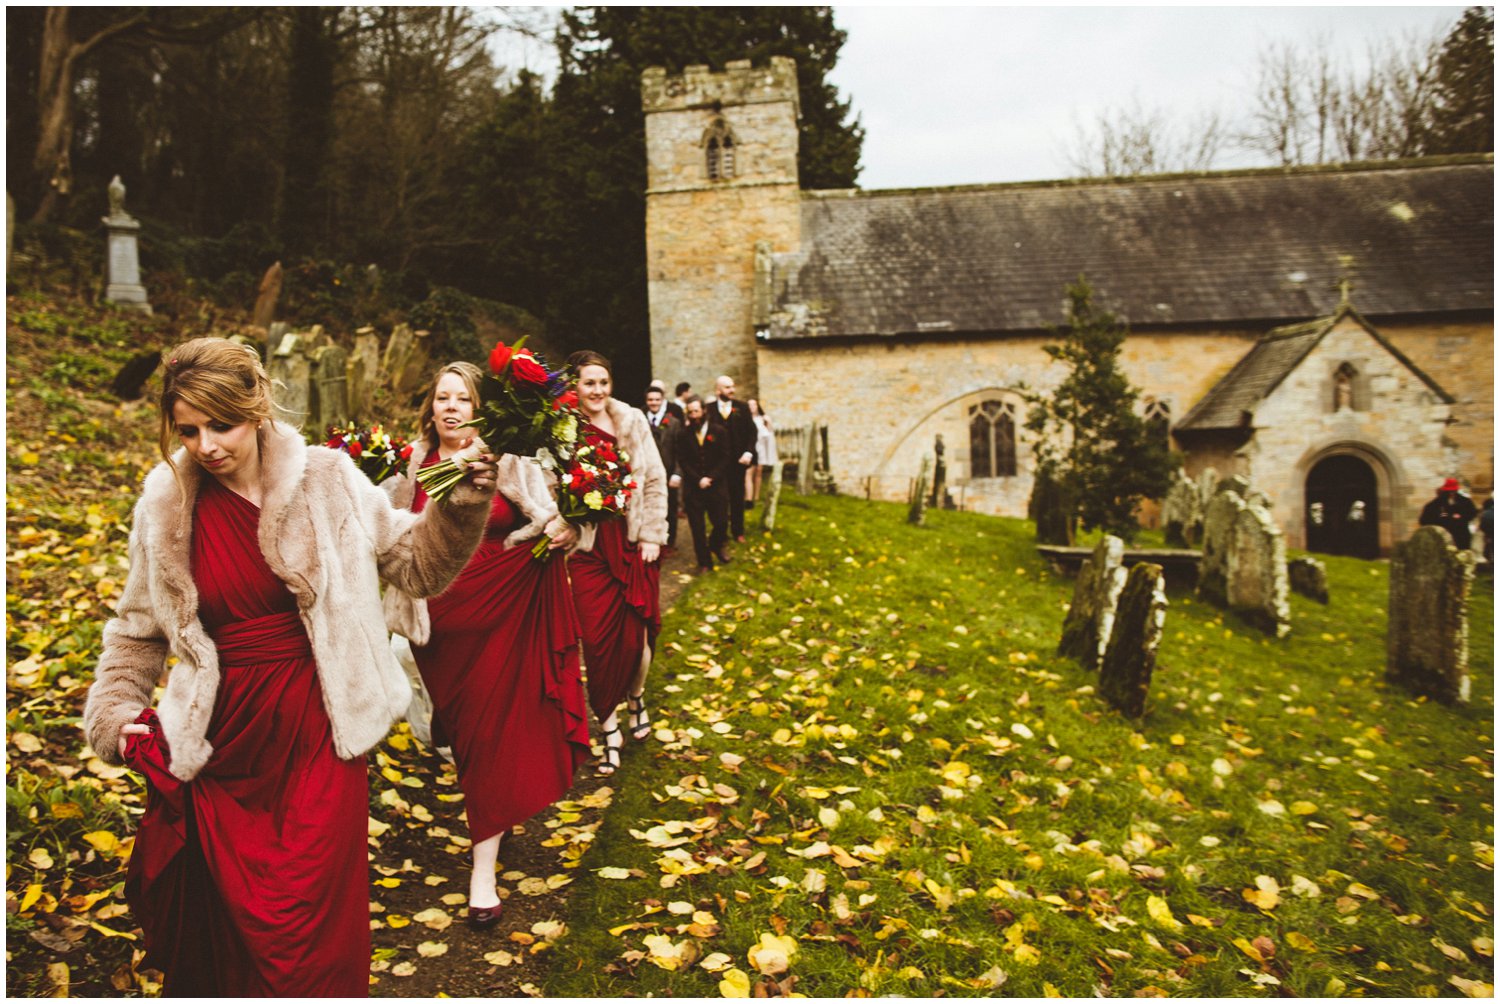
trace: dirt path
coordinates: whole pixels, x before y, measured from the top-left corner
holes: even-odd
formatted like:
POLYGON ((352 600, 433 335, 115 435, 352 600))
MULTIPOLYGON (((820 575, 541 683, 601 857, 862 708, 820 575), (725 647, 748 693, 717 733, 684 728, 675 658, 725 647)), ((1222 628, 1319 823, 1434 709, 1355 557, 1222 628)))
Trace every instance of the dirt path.
MULTIPOLYGON (((539 995, 547 947, 560 934, 553 923, 566 919, 573 863, 592 838, 613 795, 611 780, 597 775, 591 765, 579 771, 576 782, 564 800, 518 827, 503 843, 499 854, 504 915, 497 925, 479 932, 464 921, 469 859, 467 829, 453 769, 438 756, 400 734, 394 742, 382 745, 372 759, 371 891, 374 961, 371 994, 378 997, 495 996, 539 995)), ((691 545, 664 558, 661 594, 664 617, 693 578, 691 545)))

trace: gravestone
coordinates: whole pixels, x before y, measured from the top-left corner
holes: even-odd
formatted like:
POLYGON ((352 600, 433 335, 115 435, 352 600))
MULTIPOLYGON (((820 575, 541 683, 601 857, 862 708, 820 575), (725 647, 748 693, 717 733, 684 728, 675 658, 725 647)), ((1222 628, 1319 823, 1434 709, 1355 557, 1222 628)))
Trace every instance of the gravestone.
POLYGON ((1127 575, 1122 565, 1124 545, 1120 538, 1106 534, 1080 567, 1071 604, 1064 623, 1057 653, 1070 657, 1088 669, 1096 670, 1105 651, 1113 625, 1116 606, 1127 575))
POLYGON ((304 427, 310 416, 313 395, 312 364, 304 348, 302 336, 294 333, 285 334, 272 354, 267 366, 276 418, 300 429, 304 427))
POLYGON ((381 364, 381 376, 385 383, 394 389, 397 379, 404 368, 412 347, 413 337, 409 326, 403 323, 396 326, 386 344, 384 355, 381 364))
MULTIPOLYGON (((406 397, 423 388, 430 378, 430 332, 426 330, 409 331, 405 324, 397 326, 396 331, 407 331, 402 341, 404 347, 402 356, 394 361, 400 365, 395 369, 387 369, 391 390, 400 397, 406 397)), ((388 345, 387 366, 392 362, 388 345)), ((397 334, 393 330, 392 342, 397 342, 397 334)))
POLYGON ((108 186, 109 215, 101 219, 107 231, 107 283, 104 298, 109 302, 150 314, 152 310, 140 278, 138 234, 142 225, 124 209, 125 187, 117 174, 108 186))
POLYGON ((920 526, 924 524, 927 505, 927 487, 930 474, 931 458, 924 455, 919 474, 912 486, 909 498, 909 507, 907 522, 916 526, 920 526))
POLYGON ((1032 493, 1028 502, 1028 516, 1035 523, 1038 544, 1069 546, 1073 545, 1073 509, 1071 500, 1060 483, 1044 468, 1039 468, 1034 477, 1032 493))
POLYGON ((320 437, 331 426, 342 426, 348 421, 349 411, 346 393, 347 381, 347 354, 344 349, 336 345, 325 345, 311 352, 313 395, 310 411, 313 428, 320 437))
POLYGON ((1204 511, 1203 498, 1199 485, 1190 478, 1180 467, 1163 502, 1161 515, 1166 546, 1171 547, 1195 547, 1202 538, 1204 511))
POLYGON ((1471 693, 1468 669, 1468 600, 1476 568, 1473 551, 1456 549, 1447 533, 1437 526, 1419 527, 1409 540, 1394 547, 1390 564, 1386 679, 1415 692, 1447 702, 1467 702, 1471 693))
POLYGON ((1243 495, 1248 489, 1248 482, 1242 478, 1232 478, 1220 484, 1204 510, 1202 553, 1198 574, 1197 593, 1219 606, 1226 606, 1228 602, 1228 558, 1232 547, 1234 530, 1239 514, 1247 507, 1243 495))
POLYGON ((812 494, 816 467, 815 447, 816 422, 800 429, 800 447, 798 457, 798 492, 803 495, 812 494))
POLYGON ((775 526, 776 515, 779 497, 783 481, 783 462, 779 460, 771 466, 770 473, 766 481, 763 493, 764 503, 761 514, 763 532, 767 534, 773 533, 775 526))
POLYGON ((1326 606, 1329 602, 1326 569, 1322 561, 1309 557, 1299 557, 1288 562, 1288 579, 1292 590, 1326 606))
POLYGON ((1141 561, 1131 569, 1116 606, 1113 625, 1100 668, 1099 692, 1104 699, 1129 717, 1139 718, 1144 712, 1164 623, 1167 602, 1162 566, 1141 561))
POLYGON ((1289 589, 1284 535, 1257 493, 1253 493, 1235 519, 1228 557, 1227 580, 1227 606, 1278 639, 1290 633, 1289 589))
POLYGON ((289 332, 289 326, 283 322, 272 322, 267 329, 266 345, 263 355, 268 360, 273 357, 282 340, 289 332))
POLYGON ((347 375, 347 400, 351 418, 364 418, 372 403, 380 366, 380 348, 379 339, 372 328, 365 327, 356 332, 353 352, 349 355, 347 375))
POLYGON ((260 283, 257 297, 252 314, 252 325, 264 329, 269 329, 274 318, 276 308, 282 289, 284 272, 281 262, 277 261, 266 270, 260 283))
POLYGON ((814 483, 817 491, 823 494, 837 494, 837 487, 831 472, 831 465, 829 451, 829 431, 826 423, 817 423, 814 427, 815 431, 814 444, 815 456, 814 483))

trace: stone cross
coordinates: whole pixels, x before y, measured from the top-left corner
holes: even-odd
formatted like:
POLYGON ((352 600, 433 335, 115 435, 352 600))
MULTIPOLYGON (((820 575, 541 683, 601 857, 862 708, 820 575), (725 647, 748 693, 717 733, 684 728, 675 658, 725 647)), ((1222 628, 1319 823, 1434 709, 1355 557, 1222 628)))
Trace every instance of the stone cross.
POLYGON ((1071 604, 1064 623, 1057 654, 1070 657, 1088 669, 1096 670, 1105 652, 1113 625, 1117 603, 1127 577, 1122 564, 1124 545, 1120 538, 1106 534, 1080 568, 1071 604))
POLYGON ((107 284, 104 298, 109 302, 150 314, 152 309, 140 277, 138 243, 139 221, 129 215, 124 209, 125 187, 118 175, 113 178, 108 188, 110 214, 102 219, 107 231, 107 284))
POLYGON ((1448 702, 1467 702, 1471 693, 1468 669, 1468 600, 1474 576, 1475 562, 1473 551, 1456 549, 1446 531, 1432 525, 1419 528, 1409 540, 1394 547, 1390 564, 1386 678, 1410 690, 1448 702))
POLYGON ((1168 604, 1165 593, 1163 571, 1160 565, 1141 561, 1131 569, 1118 601, 1108 644, 1100 665, 1100 696, 1129 717, 1138 718, 1144 713, 1168 604))

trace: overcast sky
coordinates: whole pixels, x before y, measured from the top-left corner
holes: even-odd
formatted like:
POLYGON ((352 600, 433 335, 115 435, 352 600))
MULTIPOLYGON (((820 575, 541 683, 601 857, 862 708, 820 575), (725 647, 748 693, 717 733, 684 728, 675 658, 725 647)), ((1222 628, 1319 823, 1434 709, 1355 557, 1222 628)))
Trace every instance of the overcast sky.
MULTIPOLYGON (((1351 68, 1363 65, 1371 45, 1416 34, 1442 34, 1459 19, 1463 6, 1387 7, 912 7, 836 6, 835 22, 849 34, 832 77, 866 129, 859 185, 866 188, 913 187, 1054 178, 1072 175, 1067 151, 1076 143, 1077 129, 1108 109, 1135 104, 1146 110, 1159 108, 1184 121, 1213 108, 1232 121, 1251 104, 1259 52, 1272 42, 1308 45, 1321 37, 1351 68)), ((512 65, 523 64, 552 76, 556 62, 544 46, 500 57, 512 65)), ((1230 167, 1256 163, 1251 154, 1227 154, 1217 166, 1230 167)))

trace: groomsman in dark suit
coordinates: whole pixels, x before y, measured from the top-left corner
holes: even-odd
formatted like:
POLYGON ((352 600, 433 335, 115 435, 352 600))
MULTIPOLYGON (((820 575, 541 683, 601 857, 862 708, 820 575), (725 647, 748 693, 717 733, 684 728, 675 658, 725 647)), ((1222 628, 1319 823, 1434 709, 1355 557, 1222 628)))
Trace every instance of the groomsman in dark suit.
POLYGON ((666 398, 665 384, 661 379, 656 379, 651 382, 650 387, 659 391, 662 393, 666 410, 674 415, 680 422, 685 420, 685 415, 679 402, 674 399, 666 398))
MULTIPOLYGON (((665 470, 670 473, 674 468, 675 433, 684 425, 684 418, 673 414, 670 404, 665 401, 664 390, 658 382, 654 382, 645 393, 646 413, 665 470)), ((668 532, 667 547, 675 549, 675 536, 677 531, 679 508, 679 488, 668 486, 668 532)))
POLYGON ((688 520, 700 573, 711 570, 715 561, 726 564, 729 559, 724 553, 728 530, 726 481, 744 477, 730 452, 730 433, 711 413, 705 413, 702 399, 690 394, 685 403, 687 422, 676 430, 672 447, 673 458, 669 486, 679 488, 682 494, 682 504, 688 520), (712 535, 705 540, 705 514, 713 525, 712 535))
POLYGON ((746 405, 734 399, 735 383, 731 377, 723 375, 716 379, 716 402, 711 410, 729 430, 731 451, 737 469, 728 486, 728 503, 731 532, 737 541, 744 542, 745 471, 756 462, 757 429, 746 405))

